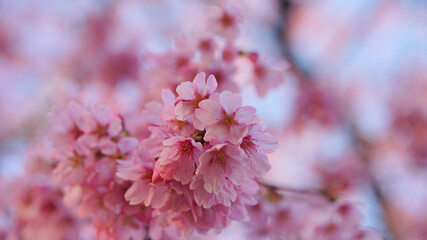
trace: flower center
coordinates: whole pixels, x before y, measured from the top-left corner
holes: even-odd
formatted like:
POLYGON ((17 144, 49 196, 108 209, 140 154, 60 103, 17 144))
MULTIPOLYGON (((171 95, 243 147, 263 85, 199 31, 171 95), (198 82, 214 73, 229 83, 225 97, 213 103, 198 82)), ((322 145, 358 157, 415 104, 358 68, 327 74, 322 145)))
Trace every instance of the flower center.
POLYGON ((237 125, 237 121, 235 119, 235 113, 233 113, 230 115, 224 111, 222 113, 222 119, 218 122, 228 128, 229 130, 232 125, 237 125))
POLYGON ((229 27, 232 26, 234 21, 232 16, 227 13, 224 12, 220 20, 221 24, 225 27, 229 27))
POLYGON ((178 153, 180 156, 184 156, 184 157, 188 158, 192 155, 191 154, 193 147, 191 141, 187 140, 187 141, 180 142, 179 149, 178 148, 178 153))
POLYGON ((257 150, 258 145, 254 144, 254 140, 250 137, 252 136, 247 136, 245 137, 244 137, 241 144, 240 145, 241 149, 248 155, 253 154, 253 153, 258 151, 257 150))
POLYGON ((206 97, 204 97, 200 95, 200 94, 196 92, 195 94, 194 92, 194 99, 190 101, 193 103, 194 107, 195 110, 199 105, 200 102, 208 98, 206 97))
POLYGON ((148 170, 148 171, 143 174, 142 173, 141 180, 149 180, 147 181, 151 182, 153 174, 153 171, 152 170, 148 170))
POLYGON ((209 39, 204 39, 199 42, 199 48, 203 51, 212 51, 213 46, 211 40, 209 39))
POLYGON ((71 165, 74 169, 75 168, 79 167, 83 165, 82 159, 80 157, 76 156, 75 156, 71 158, 70 157, 71 165))
POLYGON ((227 166, 227 163, 225 154, 222 152, 217 152, 213 157, 211 162, 214 166, 215 167, 220 167, 225 170, 227 166))

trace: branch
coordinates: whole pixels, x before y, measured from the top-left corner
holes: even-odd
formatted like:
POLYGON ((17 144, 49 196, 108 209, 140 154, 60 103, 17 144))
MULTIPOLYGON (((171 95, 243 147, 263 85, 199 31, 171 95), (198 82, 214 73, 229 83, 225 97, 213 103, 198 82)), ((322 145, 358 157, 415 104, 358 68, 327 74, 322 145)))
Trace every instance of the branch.
POLYGON ((151 238, 149 234, 149 223, 148 223, 145 228, 146 232, 144 239, 145 240, 151 240, 151 238))
POLYGON ((265 183, 261 181, 257 181, 259 185, 261 185, 266 188, 272 191, 279 191, 290 192, 298 194, 312 194, 328 198, 329 199, 331 199, 327 196, 326 192, 327 191, 315 189, 307 189, 297 188, 286 186, 278 186, 265 183))
POLYGON ((382 215, 382 221, 384 225, 386 233, 390 239, 397 239, 396 236, 398 235, 397 232, 391 223, 391 217, 387 205, 388 205, 387 200, 383 193, 379 184, 374 176, 374 174, 370 164, 371 160, 370 153, 372 150, 372 144, 367 141, 361 137, 354 124, 352 124, 351 131, 351 136, 354 142, 355 148, 357 152, 361 158, 367 170, 368 178, 370 184, 372 189, 381 209, 382 215))

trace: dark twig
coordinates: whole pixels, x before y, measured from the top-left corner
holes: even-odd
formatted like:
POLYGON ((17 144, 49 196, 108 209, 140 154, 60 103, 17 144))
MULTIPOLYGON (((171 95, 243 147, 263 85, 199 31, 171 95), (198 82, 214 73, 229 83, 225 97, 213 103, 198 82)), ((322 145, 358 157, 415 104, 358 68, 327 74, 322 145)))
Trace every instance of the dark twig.
POLYGON ((278 186, 269 184, 259 181, 258 182, 259 184, 271 190, 277 191, 281 191, 294 193, 299 194, 313 194, 325 197, 328 197, 325 195, 325 191, 316 189, 307 189, 297 188, 286 186, 278 186))
MULTIPOLYGON (((310 81, 310 76, 309 72, 304 70, 299 64, 292 52, 289 42, 288 24, 292 20, 289 16, 289 14, 292 10, 294 6, 292 2, 288 0, 280 0, 282 16, 276 28, 277 36, 281 44, 283 56, 290 62, 291 66, 290 71, 294 73, 295 77, 300 81, 310 81)), ((367 167, 371 186, 377 199, 383 215, 383 221, 386 229, 385 229, 390 239, 395 239, 396 234, 390 223, 390 217, 387 210, 387 200, 382 192, 379 184, 373 176, 373 173, 371 168, 369 153, 370 149, 359 135, 354 127, 351 132, 352 137, 359 152, 362 156, 367 167)), ((316 190, 303 190, 286 187, 277 187, 275 188, 291 192, 300 193, 321 194, 319 195, 327 196, 324 191, 316 190)), ((352 123, 349 119, 347 123, 352 123)))
POLYGON ((151 240, 151 238, 149 234, 149 224, 147 224, 145 228, 146 232, 144 240, 151 240))

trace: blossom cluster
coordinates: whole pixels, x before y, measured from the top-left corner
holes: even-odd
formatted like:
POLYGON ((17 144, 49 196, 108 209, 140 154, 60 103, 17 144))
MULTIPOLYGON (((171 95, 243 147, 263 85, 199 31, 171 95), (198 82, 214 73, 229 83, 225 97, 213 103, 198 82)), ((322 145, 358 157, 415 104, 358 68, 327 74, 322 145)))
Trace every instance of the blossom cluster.
POLYGON ((131 160, 118 160, 118 176, 123 179, 133 181, 132 185, 125 193, 125 198, 132 205, 141 205, 154 208, 153 215, 160 219, 157 223, 164 227, 175 225, 183 235, 189 234, 195 229, 201 233, 213 229, 221 230, 232 220, 244 220, 247 216, 246 206, 256 204, 254 196, 258 189, 255 179, 266 173, 271 167, 265 154, 278 146, 277 140, 270 135, 264 133, 264 124, 255 114, 256 110, 249 106, 242 106, 242 97, 238 94, 229 91, 215 92, 217 85, 215 77, 211 74, 206 80, 206 73, 198 73, 193 82, 183 82, 176 89, 177 97, 169 90, 162 91, 163 102, 152 102, 147 104, 144 114, 152 123, 150 137, 140 142, 138 148, 134 153, 131 160))
POLYGON ((248 238, 261 239, 267 238, 272 239, 308 239, 331 240, 379 240, 383 239, 380 233, 372 229, 366 228, 361 225, 363 217, 356 205, 348 202, 338 202, 331 204, 318 196, 309 195, 305 196, 284 196, 276 192, 273 193, 269 192, 270 197, 265 200, 260 200, 256 205, 249 208, 249 213, 251 217, 251 221, 246 222, 248 238))
POLYGON ((157 97, 161 89, 166 88, 174 89, 178 85, 193 78, 198 72, 204 72, 208 75, 214 75, 218 84, 218 91, 229 90, 234 92, 238 92, 242 85, 249 84, 253 85, 258 95, 265 96, 270 89, 278 86, 285 81, 285 73, 288 69, 289 65, 285 60, 268 59, 262 57, 256 52, 243 49, 237 45, 236 40, 239 33, 239 27, 242 21, 239 10, 223 5, 217 5, 209 6, 206 11, 206 18, 202 20, 204 23, 204 31, 187 34, 179 34, 174 37, 174 48, 163 53, 155 53, 147 51, 142 54, 142 61, 141 82, 146 90, 148 89, 146 98, 150 98, 157 97))
POLYGON ((96 229, 98 238, 103 239, 140 239, 144 236, 143 223, 147 221, 146 211, 140 211, 140 207, 129 205, 122 196, 130 183, 119 178, 115 177, 117 159, 127 159, 138 143, 137 139, 130 136, 124 126, 121 116, 115 113, 108 107, 98 104, 88 109, 73 101, 64 107, 55 109, 49 116, 53 129, 51 139, 53 144, 52 157, 56 164, 52 172, 53 177, 64 187, 64 203, 70 207, 76 207, 79 217, 90 219, 96 229))
MULTIPOLYGON (((368 223, 395 238, 425 239, 427 219, 421 211, 425 197, 423 172, 426 168, 427 119, 423 113, 426 86, 422 84, 392 92, 391 107, 393 118, 389 124, 385 120, 379 125, 389 129, 375 139, 370 130, 363 132, 358 119, 371 123, 371 114, 359 114, 360 103, 370 104, 371 94, 356 84, 348 88, 334 82, 335 72, 298 67, 305 59, 288 59, 292 66, 282 57, 293 57, 292 45, 260 44, 261 39, 248 36, 262 36, 263 40, 278 37, 280 28, 292 26, 294 16, 287 8, 302 9, 306 7, 278 1, 217 0, 201 14, 204 1, 193 0, 183 5, 161 0, 156 6, 149 1, 104 1, 99 5, 71 3, 65 8, 46 9, 35 3, 30 15, 11 16, 22 7, 7 8, 9 13, 0 19, 0 55, 1 63, 0 115, 2 119, 0 136, 0 239, 12 240, 77 239, 125 240, 146 239, 228 239, 229 234, 247 234, 242 239, 280 239, 371 240, 382 239, 381 234, 363 226, 368 223), (22 139, 31 145, 24 172, 24 177, 6 181, 2 174, 9 175, 8 155, 22 139), (278 147, 278 140, 265 132, 266 126, 258 117, 254 107, 243 105, 242 96, 250 96, 254 89, 255 101, 269 94, 260 103, 274 99, 285 104, 276 104, 257 113, 261 116, 275 118, 285 112, 283 121, 269 123, 269 128, 280 141, 281 149, 273 155, 266 156, 278 147), (363 222, 359 209, 351 202, 371 190, 375 196, 360 204, 367 211, 382 206, 383 220, 363 222), (55 88, 48 105, 47 97, 35 90, 25 98, 12 95, 17 90, 28 89, 28 75, 37 80, 37 87, 55 88), (51 131, 45 135, 42 124, 51 105, 58 106, 49 115, 51 131), (49 36, 41 40, 25 32, 38 27, 49 36), (406 187, 409 175, 420 180, 417 191, 406 187), (160 11, 170 16, 164 21, 151 21, 160 11), (391 184, 399 183, 405 194, 393 193, 391 184), (279 60, 273 61, 263 55, 270 49, 279 60), (163 52, 156 51, 173 40, 174 47, 163 52), (283 86, 270 94, 270 90, 285 82, 285 73, 291 75, 283 86), (39 46, 43 41, 50 51, 47 55, 39 46), (399 152, 399 159, 389 159, 393 152, 399 152), (407 101, 407 92, 414 93, 413 101, 407 101), (253 31, 252 25, 259 25, 260 31, 253 31), (231 6, 239 1, 240 9, 231 6), (70 18, 75 12, 84 13, 77 16, 70 18), (276 99, 285 90, 284 98, 276 99), (33 94, 41 97, 36 103, 33 94), (165 28, 166 22, 175 22, 165 28), (227 231, 221 231, 233 223, 227 231)), ((299 46, 307 46, 306 41, 297 41, 299 46)), ((293 38, 284 33, 284 42, 293 38)))
MULTIPOLYGON (((35 178, 30 181, 27 179, 20 179, 16 181, 16 187, 10 189, 11 197, 7 205, 13 206, 15 216, 12 222, 6 223, 7 231, 2 236, 2 230, 0 226, 0 239, 59 239, 70 240, 77 239, 81 236, 83 223, 70 209, 63 204, 62 200, 63 194, 60 188, 48 181, 35 178)), ((2 205, 0 201, 0 218, 2 205)))

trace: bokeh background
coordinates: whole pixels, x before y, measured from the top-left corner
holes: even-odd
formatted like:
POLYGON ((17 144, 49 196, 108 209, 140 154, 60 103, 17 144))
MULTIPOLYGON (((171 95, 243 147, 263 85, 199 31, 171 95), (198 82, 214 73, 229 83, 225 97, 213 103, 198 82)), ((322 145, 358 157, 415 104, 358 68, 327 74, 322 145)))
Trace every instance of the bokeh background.
MULTIPOLYGON (((273 167, 265 180, 272 184, 300 189, 328 189, 331 195, 357 202, 365 218, 364 225, 379 229, 395 239, 427 239, 427 213, 425 207, 427 194, 427 2, 419 0, 308 0, 304 1, 266 0, 232 0, 233 4, 239 6, 243 19, 237 44, 240 48, 255 51, 269 59, 287 59, 290 65, 286 75, 286 81, 262 97, 257 95, 253 85, 238 82, 245 102, 256 107, 260 116, 265 120, 271 133, 278 138, 281 148, 269 157, 273 167)), ((129 111, 139 107, 139 103, 157 96, 141 96, 134 84, 153 84, 144 79, 145 52, 159 53, 171 50, 175 34, 201 31, 206 5, 215 1, 134 0, 112 1, 0 0, 0 179, 10 179, 24 174, 27 150, 36 143, 48 128, 47 115, 54 105, 60 105, 72 98, 78 98, 87 103, 105 101, 111 95, 120 100, 120 106, 129 111)), ((222 236, 239 236, 238 226, 225 231, 222 236)))

